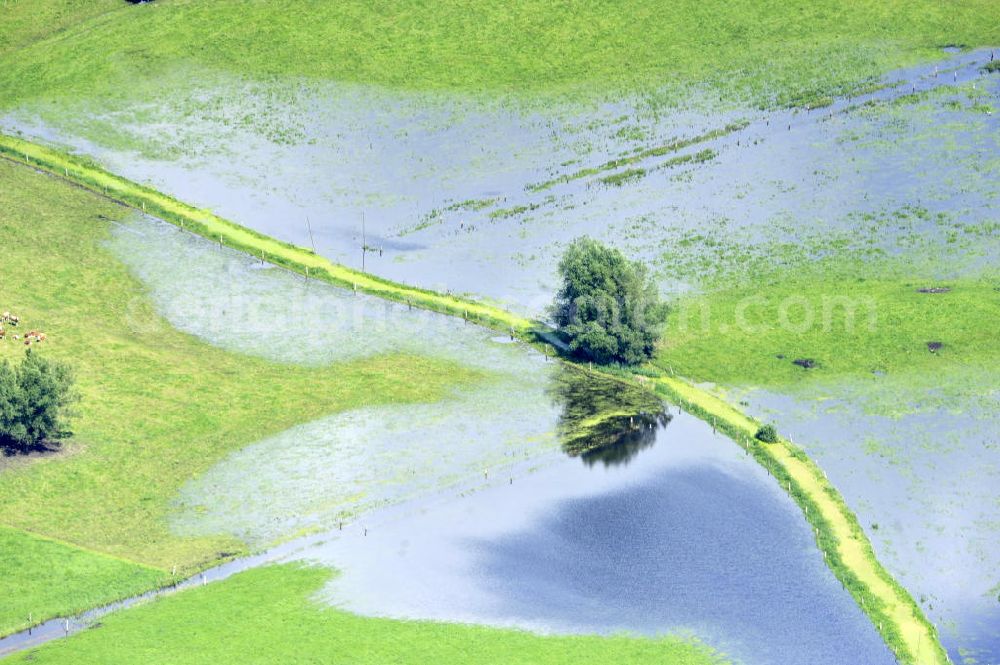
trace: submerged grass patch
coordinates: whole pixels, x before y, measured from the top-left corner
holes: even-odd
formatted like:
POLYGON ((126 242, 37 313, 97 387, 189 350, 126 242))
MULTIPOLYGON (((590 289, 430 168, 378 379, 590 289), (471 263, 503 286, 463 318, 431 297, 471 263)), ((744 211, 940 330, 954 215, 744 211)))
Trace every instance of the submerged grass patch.
MULTIPOLYGON (((744 121, 729 123, 724 127, 695 136, 681 139, 674 139, 664 144, 641 150, 631 155, 606 162, 597 167, 586 168, 542 182, 526 185, 525 190, 533 193, 548 189, 556 185, 596 175, 602 172, 637 164, 649 159, 668 155, 697 144, 713 140, 743 129, 749 124, 744 121)), ((717 154, 712 149, 706 149, 693 154, 678 155, 657 165, 658 169, 670 168, 691 162, 701 163, 711 159, 717 154)), ((615 179, 626 179, 621 173, 599 179, 606 184, 616 184, 615 179)), ((645 174, 645 170, 641 168, 625 170, 624 174, 631 172, 645 174)))
POLYGON ((8 662, 55 663, 110 663, 141 662, 147 665, 199 663, 339 663, 382 665, 386 663, 521 663, 535 665, 659 662, 674 665, 704 665, 725 663, 726 659, 703 645, 671 637, 652 639, 588 636, 542 636, 526 632, 465 625, 362 617, 317 603, 311 599, 331 574, 327 570, 290 565, 256 568, 217 584, 196 588, 103 619, 101 626, 12 658, 8 662))
MULTIPOLYGON (((141 285, 104 246, 115 220, 133 212, 38 172, 0 160, 0 279, 3 308, 17 312, 25 323, 49 335, 38 351, 74 364, 82 397, 68 454, 11 465, 0 471, 1 523, 88 548, 181 573, 244 550, 245 544, 226 537, 178 538, 170 533, 166 520, 170 502, 184 482, 204 472, 230 451, 321 416, 362 406, 435 400, 481 375, 454 363, 403 354, 388 355, 314 368, 283 365, 223 351, 169 327, 154 311, 141 285)), ((18 590, 37 569, 18 566, 0 579, 0 598, 22 598, 18 590)), ((20 355, 25 347, 9 338, 0 343, 0 358, 20 355)), ((33 609, 28 606, 10 610, 20 617, 33 609)), ((47 564, 58 569, 58 558, 47 564)))
POLYGON ((767 102, 814 104, 832 94, 870 83, 872 77, 913 60, 939 55, 944 42, 974 46, 1000 42, 1000 27, 982 17, 991 15, 991 0, 965 0, 944 5, 927 0, 912 2, 804 0, 758 2, 750 0, 707 6, 694 0, 674 2, 668 11, 655 1, 554 3, 535 0, 513 4, 451 1, 404 5, 355 1, 306 5, 288 0, 219 0, 210 4, 187 0, 122 7, 62 31, 64 21, 52 21, 54 0, 35 2, 46 10, 31 14, 17 1, 17 21, 0 29, 8 43, 35 41, 0 60, 0 96, 8 104, 39 97, 134 94, 142 81, 149 95, 162 93, 154 83, 166 70, 219 68, 259 79, 305 77, 415 89, 480 91, 605 93, 616 89, 661 88, 664 81, 710 84, 767 102))

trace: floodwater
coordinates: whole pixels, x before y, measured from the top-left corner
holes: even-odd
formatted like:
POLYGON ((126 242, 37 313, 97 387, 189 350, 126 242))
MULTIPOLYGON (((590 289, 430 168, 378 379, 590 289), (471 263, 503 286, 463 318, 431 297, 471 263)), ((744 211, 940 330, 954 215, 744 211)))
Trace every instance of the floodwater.
POLYGON ((702 98, 686 109, 653 107, 636 98, 587 107, 529 106, 437 94, 404 93, 336 83, 304 82, 258 84, 229 80, 190 81, 188 89, 164 93, 163 99, 105 108, 95 99, 83 106, 23 108, 0 119, 0 126, 66 145, 97 158, 111 169, 273 236, 309 247, 345 265, 361 267, 363 244, 383 250, 366 254, 365 269, 406 283, 489 298, 529 315, 541 314, 551 295, 556 258, 567 241, 585 233, 599 238, 656 267, 665 292, 693 288, 735 259, 726 250, 747 245, 766 256, 774 246, 802 248, 798 260, 809 260, 835 239, 854 247, 878 247, 893 253, 907 250, 914 238, 940 249, 942 271, 963 255, 948 244, 948 231, 995 217, 1000 187, 998 77, 980 73, 988 51, 953 54, 948 62, 898 72, 885 80, 894 87, 811 111, 715 110, 702 98), (947 215, 947 222, 899 230, 891 217, 859 238, 858 217, 896 213, 909 205, 947 215), (931 112, 918 103, 894 105, 892 101, 912 91, 932 91, 937 104, 931 112), (600 179, 638 167, 645 171, 614 185, 600 179), (678 139, 703 138, 689 146, 658 150, 678 139), (669 162, 710 149, 705 161, 669 162), (621 157, 631 162, 602 170, 601 166, 621 157), (723 130, 736 120, 748 123, 742 130, 723 130))
MULTIPOLYGON (((666 293, 702 288, 756 260, 809 261, 846 249, 877 250, 921 265, 921 277, 944 279, 996 269, 1000 247, 994 224, 1000 212, 1000 77, 979 72, 988 52, 955 53, 948 62, 898 72, 886 79, 887 89, 810 112, 655 108, 630 99, 584 108, 538 107, 316 82, 258 84, 214 78, 166 93, 165 99, 108 107, 95 99, 85 105, 18 109, 0 119, 0 126, 88 153, 113 170, 264 232, 360 268, 362 243, 383 250, 364 257, 367 270, 403 282, 495 300, 523 314, 540 314, 552 296, 556 261, 565 242, 586 232, 650 263, 666 293), (674 150, 656 151, 676 139, 692 139, 737 121, 749 124, 674 150), (611 185, 600 178, 642 167, 629 178, 611 185), (669 162, 710 148, 704 159, 669 162), (630 162, 602 170, 607 161, 621 158, 630 162)), ((558 456, 558 408, 543 389, 553 370, 544 359, 470 325, 308 282, 164 227, 123 228, 111 246, 144 279, 170 323, 231 350, 297 363, 322 363, 400 349, 450 358, 488 372, 492 380, 431 407, 371 409, 323 419, 243 450, 182 490, 172 525, 179 533, 229 532, 256 544, 354 517, 388 503, 406 505, 435 488, 482 475, 486 485, 517 469, 543 467, 558 456)), ((996 411, 970 407, 961 416, 944 409, 890 420, 864 414, 857 401, 829 414, 786 396, 758 394, 749 401, 816 457, 855 510, 885 562, 937 623, 953 658, 1000 659, 998 606, 996 411)), ((611 498, 550 496, 552 509, 500 532, 466 533, 489 552, 477 561, 490 570, 504 570, 504 551, 529 558, 536 543, 570 556, 575 546, 560 529, 586 511, 613 511, 611 498)), ((472 601, 461 611, 490 619, 574 630, 602 622, 598 604, 615 602, 581 586, 576 599, 597 598, 577 620, 531 607, 516 592, 477 576, 471 586, 504 596, 495 607, 472 601)), ((664 446, 657 444, 618 469, 571 467, 588 478, 633 473, 664 446)), ((764 657, 741 640, 746 626, 719 636, 732 652, 764 657)), ((673 500, 659 484, 635 500, 654 511, 673 500)), ((693 483, 671 471, 678 486, 719 483, 719 476, 701 469, 693 483)), ((401 599, 403 612, 438 611, 421 601, 401 599)), ((658 622, 675 625, 661 597, 658 622)), ((394 612, 373 594, 369 610, 394 612)), ((652 562, 637 556, 637 567, 655 575, 652 562)), ((670 600, 708 617, 689 599, 670 600)), ((658 539, 685 525, 668 524, 658 539)))
POLYGON ((69 620, 58 619, 0 641, 0 654, 6 655, 87 629, 109 612, 124 610, 145 599, 224 579, 249 567, 294 561, 336 568, 337 574, 316 600, 368 615, 513 626, 544 633, 622 633, 640 636, 674 635, 696 639, 747 665, 774 663, 891 665, 896 662, 866 617, 827 568, 798 509, 765 472, 730 441, 694 417, 679 412, 647 430, 641 445, 625 436, 625 451, 610 447, 586 459, 556 453, 510 470, 509 478, 453 488, 370 513, 341 528, 296 539, 262 553, 218 566, 170 588, 94 610, 69 620))
MULTIPOLYGON (((373 507, 395 502, 558 449, 557 432, 561 411, 548 394, 550 378, 559 365, 524 345, 495 340, 495 332, 462 321, 307 280, 281 269, 267 268, 244 254, 215 245, 162 222, 142 218, 116 228, 108 246, 144 282, 157 309, 172 325, 231 351, 292 363, 312 365, 370 357, 379 353, 402 352, 447 359, 482 372, 483 378, 453 391, 445 400, 429 404, 373 406, 333 415, 301 425, 240 450, 183 488, 170 523, 180 535, 229 533, 258 548, 309 529, 327 528, 373 507)), ((138 329, 150 323, 137 318, 132 324, 138 329)))
MULTIPOLYGON (((1000 655, 1000 501, 1000 401, 995 390, 983 389, 978 395, 950 396, 942 400, 927 399, 927 390, 908 388, 887 377, 872 379, 889 385, 858 391, 857 386, 823 387, 824 398, 809 394, 793 396, 758 390, 744 397, 756 415, 773 422, 816 460, 856 512, 880 559, 922 606, 929 619, 938 625, 942 639, 954 662, 994 662, 1000 655), (867 411, 881 399, 911 401, 901 413, 889 415, 867 411)), ((970 386, 990 384, 972 373, 951 379, 970 386)), ((947 380, 944 372, 935 382, 939 388, 947 380)))
MULTIPOLYGON (((450 358, 483 370, 490 378, 432 405, 364 408, 307 423, 233 453, 180 491, 170 521, 178 535, 230 533, 260 548, 307 531, 314 533, 297 547, 294 540, 267 561, 302 559, 336 568, 340 573, 323 593, 325 600, 360 613, 516 626, 544 632, 690 634, 746 663, 841 663, 845 653, 855 662, 892 663, 892 658, 874 628, 829 571, 798 508, 742 449, 692 416, 637 417, 613 443, 595 451, 561 450, 559 432, 591 399, 575 390, 553 389, 567 382, 558 365, 518 344, 497 343, 491 332, 447 318, 432 339, 402 334, 393 343, 404 349, 450 358)), ((353 344, 370 316, 385 317, 404 330, 415 313, 274 269, 262 269, 253 259, 151 220, 139 219, 116 228, 109 245, 145 283, 154 302, 172 323, 228 349, 302 364, 374 353, 353 344), (282 344, 289 326, 312 331, 317 334, 303 346, 282 344), (271 315, 247 314, 239 303, 260 300, 271 315), (295 317, 286 319, 279 304, 287 302, 295 317)))
POLYGON ((340 571, 321 594, 325 601, 361 614, 521 627, 547 633, 689 634, 743 663, 871 664, 896 662, 874 629, 827 567, 799 510, 760 466, 729 441, 692 416, 677 413, 666 426, 657 427, 652 445, 635 453, 626 464, 585 463, 575 458, 555 459, 537 471, 454 499, 416 502, 366 516, 363 522, 296 555, 340 571))

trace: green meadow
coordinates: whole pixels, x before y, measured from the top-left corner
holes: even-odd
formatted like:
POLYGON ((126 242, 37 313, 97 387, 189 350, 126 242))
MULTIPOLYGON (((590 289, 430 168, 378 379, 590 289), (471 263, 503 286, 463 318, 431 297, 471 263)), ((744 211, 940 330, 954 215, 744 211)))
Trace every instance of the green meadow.
POLYGON ((0 526, 0 570, 4 570, 4 580, 0 585, 4 594, 0 609, 0 635, 53 615, 76 613, 104 603, 110 599, 135 595, 162 584, 170 578, 165 571, 6 527, 0 526))
MULTIPOLYGON (((71 437, 57 454, 32 458, 0 458, 0 489, 5 563, 1 586, 0 634, 24 625, 30 612, 36 619, 112 599, 165 579, 176 567, 179 575, 245 550, 244 544, 224 538, 178 538, 169 532, 164 518, 179 487, 233 450, 322 416, 360 406, 437 400, 480 375, 448 362, 406 355, 388 355, 315 368, 280 365, 223 351, 172 328, 156 315, 140 284, 103 246, 113 224, 131 211, 50 177, 0 159, 0 276, 2 307, 20 314, 23 328, 44 330, 49 337, 36 351, 73 364, 81 397, 71 437), (36 535, 58 538, 59 543, 38 539, 36 535)), ((18 358, 25 347, 10 336, 0 343, 0 358, 18 358)))
POLYGON ((515 3, 450 1, 405 3, 349 1, 305 4, 288 0, 218 0, 209 4, 192 0, 164 0, 140 6, 108 3, 47 2, 36 12, 37 1, 7 0, 0 45, 0 97, 7 107, 26 100, 77 96, 134 94, 143 81, 146 93, 155 96, 165 72, 181 72, 182 77, 220 70, 260 80, 301 78, 353 82, 396 88, 484 93, 605 93, 673 87, 678 94, 691 84, 763 104, 801 104, 868 83, 872 77, 899 66, 939 56, 945 44, 976 46, 1000 42, 1000 27, 989 19, 996 10, 991 0, 964 0, 960 2, 852 0, 739 0, 722 4, 682 0, 665 5, 651 0, 558 2, 530 0, 515 3))
POLYGON ((132 610, 103 618, 101 626, 11 658, 8 662, 53 663, 132 663, 181 665, 200 663, 341 663, 353 665, 495 663, 550 665, 660 662, 675 665, 710 665, 726 662, 724 657, 699 644, 674 638, 640 639, 621 636, 546 636, 467 625, 366 618, 315 603, 311 598, 329 577, 329 571, 288 565, 252 569, 223 582, 172 595, 132 610))
POLYGON ((994 325, 1000 318, 1000 282, 996 276, 945 280, 870 279, 805 272, 681 299, 670 318, 664 343, 655 362, 662 368, 699 381, 709 381, 727 385, 790 386, 815 381, 886 373, 917 376, 967 366, 1000 367, 1000 343, 994 325), (806 369, 792 363, 796 360, 813 360, 816 366, 806 369), (951 290, 940 293, 920 292, 940 285, 951 290), (941 348, 931 352, 928 343, 941 343, 941 348))

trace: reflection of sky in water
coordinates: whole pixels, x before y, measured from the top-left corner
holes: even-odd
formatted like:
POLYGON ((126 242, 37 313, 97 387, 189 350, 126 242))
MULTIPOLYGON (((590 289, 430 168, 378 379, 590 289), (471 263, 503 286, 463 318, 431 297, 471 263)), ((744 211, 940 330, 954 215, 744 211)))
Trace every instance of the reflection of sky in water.
MULTIPOLYGON (((441 95, 390 92, 331 83, 288 84, 284 87, 215 81, 174 100, 96 112, 43 110, 40 122, 29 108, 4 123, 75 146, 104 160, 110 168, 277 237, 309 246, 308 216, 319 252, 348 265, 360 265, 361 219, 365 211, 368 244, 385 248, 384 256, 369 255, 366 267, 380 274, 411 283, 498 298, 521 312, 540 313, 552 290, 552 273, 561 244, 582 233, 594 234, 668 270, 680 251, 718 259, 714 244, 677 245, 691 232, 750 244, 823 240, 841 231, 860 245, 875 244, 894 251, 909 242, 891 224, 863 238, 855 237, 850 214, 894 210, 910 204, 949 212, 958 223, 996 217, 998 114, 974 110, 964 91, 957 95, 964 110, 906 108, 890 112, 844 111, 847 101, 809 113, 740 113, 754 122, 746 130, 679 151, 685 154, 712 147, 719 155, 708 164, 656 170, 666 157, 645 158, 646 177, 618 186, 600 185, 595 175, 531 194, 525 186, 723 126, 737 115, 652 109, 637 101, 586 108, 520 108, 512 102, 494 104, 441 95), (483 209, 444 210, 438 218, 427 216, 457 202, 497 198, 483 209), (491 213, 524 205, 525 212, 491 219, 491 213)), ((959 85, 987 88, 995 106, 999 77, 979 77, 980 53, 958 55, 959 85)), ((908 93, 911 81, 921 88, 953 84, 952 76, 929 77, 930 68, 918 68, 895 76, 908 84, 880 96, 908 93)), ((687 275, 664 274, 664 288, 678 289, 700 277, 693 271, 687 275)), ((924 242, 943 243, 945 231, 933 226, 919 229, 924 242)))
MULTIPOLYGON (((1000 436, 997 398, 949 400, 950 410, 934 407, 896 418, 864 413, 865 405, 872 397, 821 400, 802 399, 756 390, 747 396, 753 410, 770 420, 817 460, 857 514, 881 559, 921 604, 930 619, 939 625, 943 640, 957 663, 960 648, 988 663, 1000 654, 1000 607, 994 587, 1000 580, 1000 436)), ((895 400, 906 394, 906 386, 893 384, 885 388, 895 400)), ((851 395, 850 385, 835 390, 827 388, 828 394, 851 395)))
POLYGON ((826 566, 798 509, 757 464, 699 420, 680 413, 658 435, 658 441, 625 465, 588 465, 575 458, 563 458, 537 471, 452 500, 421 501, 378 512, 299 556, 340 570, 323 595, 329 602, 366 614, 484 623, 556 632, 690 633, 746 663, 894 663, 874 629, 826 566))

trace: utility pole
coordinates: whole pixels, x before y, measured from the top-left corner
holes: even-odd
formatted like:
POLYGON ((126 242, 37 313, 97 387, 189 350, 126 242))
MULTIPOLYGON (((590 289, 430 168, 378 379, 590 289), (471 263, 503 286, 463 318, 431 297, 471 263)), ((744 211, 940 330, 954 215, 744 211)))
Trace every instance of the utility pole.
POLYGON ((316 253, 316 249, 313 235, 310 222, 308 216, 306 216, 306 222, 312 248, 314 254, 316 253))
POLYGON ((362 272, 365 272, 365 257, 367 250, 366 240, 365 223, 365 214, 363 210, 361 214, 362 222, 362 272))

